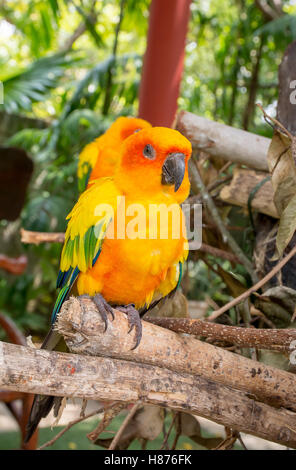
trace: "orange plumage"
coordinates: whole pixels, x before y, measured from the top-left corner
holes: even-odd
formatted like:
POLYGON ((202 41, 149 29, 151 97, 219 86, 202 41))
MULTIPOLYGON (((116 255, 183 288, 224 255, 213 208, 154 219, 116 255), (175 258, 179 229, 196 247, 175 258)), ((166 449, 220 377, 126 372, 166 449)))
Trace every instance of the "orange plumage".
MULTIPOLYGON (((77 289, 79 295, 86 294, 93 296, 100 292, 109 303, 118 304, 134 303, 138 308, 151 303, 152 299, 165 296, 176 287, 179 277, 179 263, 184 261, 187 255, 185 229, 178 239, 172 238, 172 232, 183 226, 184 222, 179 203, 187 197, 189 190, 188 163, 191 153, 191 146, 188 140, 177 131, 165 128, 147 128, 131 136, 122 144, 120 164, 113 178, 102 178, 94 182, 80 198, 70 214, 60 269, 65 272, 70 268, 78 267, 77 289), (149 212, 151 205, 167 207, 175 204, 179 219, 176 223, 171 216, 168 222, 168 239, 161 239, 159 234, 153 239, 149 238, 149 212), (142 207, 138 218, 138 235, 136 239, 117 237, 117 222, 122 216, 124 209, 122 205, 118 205, 118 197, 124 197, 126 212, 135 207, 142 207), (162 173, 164 164, 169 155, 181 155, 184 162, 184 173, 181 187, 176 192, 173 184, 162 184, 162 173), (100 242, 100 255, 93 266, 85 261, 85 239, 87 231, 98 223, 105 226, 102 234, 97 237, 100 242), (108 204, 113 211, 112 216, 104 217, 95 215, 96 208, 102 204, 108 204), (145 158, 143 151, 147 145, 153 147, 155 154, 154 158, 145 158), (70 248, 66 245, 76 239, 75 246, 70 248), (110 238, 110 229, 114 230, 114 237, 110 238), (112 218, 111 229, 108 224, 112 218)), ((133 213, 126 217, 124 224, 124 232, 128 229, 133 219, 133 213)), ((157 226, 159 232, 162 222, 158 219, 157 226)))
POLYGON ((144 128, 152 126, 148 122, 140 118, 124 117, 119 117, 104 134, 97 138, 83 149, 79 156, 78 170, 77 171, 79 190, 81 192, 85 190, 89 182, 102 177, 114 175, 118 162, 120 146, 124 140, 135 132, 144 128))

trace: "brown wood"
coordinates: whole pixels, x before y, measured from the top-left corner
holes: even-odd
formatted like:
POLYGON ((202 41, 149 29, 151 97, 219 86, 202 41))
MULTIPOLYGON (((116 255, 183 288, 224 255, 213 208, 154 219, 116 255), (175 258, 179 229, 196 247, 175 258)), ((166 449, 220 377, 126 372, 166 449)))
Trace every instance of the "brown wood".
POLYGON ((205 337, 209 340, 217 340, 243 347, 255 347, 261 349, 280 351, 292 353, 291 345, 292 341, 296 341, 296 329, 268 329, 248 328, 218 324, 198 319, 178 318, 162 318, 145 316, 145 320, 162 327, 167 328, 175 332, 184 333, 205 337))
MULTIPOLYGON (((266 173, 258 172, 247 169, 235 168, 233 174, 233 178, 230 184, 223 187, 220 193, 220 197, 224 202, 247 208, 249 195, 254 188, 267 177, 266 173)), ((279 215, 273 201, 274 193, 271 181, 266 181, 256 193, 251 204, 252 209, 259 212, 270 216, 274 218, 279 218, 279 215)))
POLYGON ((24 229, 21 229, 21 242, 24 243, 36 244, 36 245, 47 242, 52 243, 56 242, 59 243, 64 243, 65 238, 65 234, 62 232, 51 232, 53 233, 45 232, 40 232, 28 231, 24 229))
POLYGON ((237 256, 230 252, 220 249, 204 243, 202 243, 201 248, 200 246, 199 251, 209 254, 213 256, 218 257, 231 261, 233 263, 241 263, 241 262, 237 256))
POLYGON ((178 112, 176 123, 176 128, 191 141, 193 148, 201 151, 205 151, 210 155, 224 159, 231 162, 243 164, 251 168, 263 171, 268 171, 267 158, 267 152, 271 141, 267 138, 210 120, 204 118, 185 111, 178 112))
POLYGON ((124 314, 115 310, 115 320, 109 323, 106 331, 104 334, 104 325, 91 300, 87 299, 80 300, 72 298, 64 304, 57 323, 57 328, 63 335, 71 351, 93 355, 101 355, 163 367, 179 373, 185 373, 196 374, 206 379, 247 392, 261 401, 277 406, 282 406, 296 411, 296 375, 263 364, 195 339, 191 337, 185 337, 147 322, 143 321, 143 337, 139 346, 134 350, 130 350, 134 345, 134 337, 133 333, 128 334, 129 326, 124 314))
POLYGON ((23 393, 21 392, 17 392, 4 390, 0 390, 0 401, 5 403, 9 403, 15 400, 18 400, 23 398, 23 393))
POLYGON ((248 397, 241 392, 191 374, 179 373, 160 367, 101 357, 88 357, 79 355, 45 351, 0 342, 0 384, 3 388, 58 396, 77 397, 99 400, 113 400, 123 402, 134 402, 139 401, 169 407, 176 410, 189 411, 235 429, 283 444, 296 449, 296 413, 277 409, 248 397))

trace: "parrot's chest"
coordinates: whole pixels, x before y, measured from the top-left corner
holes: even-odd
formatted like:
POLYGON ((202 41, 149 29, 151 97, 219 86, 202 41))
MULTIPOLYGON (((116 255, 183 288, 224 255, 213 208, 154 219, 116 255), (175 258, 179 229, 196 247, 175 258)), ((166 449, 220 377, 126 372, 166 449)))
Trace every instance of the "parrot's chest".
POLYGON ((122 264, 134 272, 145 274, 150 274, 157 275, 164 269, 169 267, 181 253, 186 239, 186 232, 183 214, 179 205, 170 200, 162 199, 152 199, 148 203, 144 200, 131 201, 127 200, 123 207, 121 205, 115 215, 114 219, 108 228, 103 246, 102 255, 105 250, 108 254, 117 263, 114 265, 122 264))
POLYGON ((164 282, 168 272, 183 258, 186 247, 186 233, 184 233, 184 222, 182 212, 178 204, 168 212, 166 203, 157 208, 138 202, 126 205, 125 215, 122 211, 117 213, 107 231, 100 256, 92 270, 92 274, 102 286, 101 292, 109 302, 122 303, 134 303, 138 305, 144 304, 148 296, 159 288, 160 284, 164 282))

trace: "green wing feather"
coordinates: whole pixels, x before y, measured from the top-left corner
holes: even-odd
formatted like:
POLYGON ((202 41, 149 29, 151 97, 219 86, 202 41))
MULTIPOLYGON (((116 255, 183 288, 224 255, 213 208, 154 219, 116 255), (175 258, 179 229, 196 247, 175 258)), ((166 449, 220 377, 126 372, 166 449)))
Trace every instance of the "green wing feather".
POLYGON ((57 281, 57 287, 61 288, 54 307, 52 315, 52 322, 54 322, 59 311, 63 303, 68 297, 73 286, 80 272, 85 272, 94 265, 99 256, 107 229, 114 215, 116 208, 116 199, 120 194, 113 182, 110 178, 102 178, 82 194, 77 203, 67 217, 69 221, 65 236, 65 242, 63 248, 61 257, 60 270, 57 281))

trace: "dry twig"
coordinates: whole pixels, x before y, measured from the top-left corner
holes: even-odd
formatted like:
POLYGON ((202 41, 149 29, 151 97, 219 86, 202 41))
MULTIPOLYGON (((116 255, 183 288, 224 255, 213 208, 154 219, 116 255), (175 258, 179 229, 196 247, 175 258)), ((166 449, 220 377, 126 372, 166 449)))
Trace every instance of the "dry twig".
POLYGON ((43 450, 43 449, 52 445, 63 435, 72 427, 76 424, 85 420, 91 417, 101 413, 104 409, 104 407, 100 407, 99 409, 88 414, 78 418, 70 422, 58 433, 53 438, 36 449, 39 450, 43 450))
POLYGON ((122 435, 128 424, 131 420, 137 411, 141 406, 141 401, 138 401, 129 411, 129 412, 125 418, 119 429, 113 439, 109 447, 109 450, 114 450, 119 442, 122 435))
POLYGON ((88 434, 87 435, 88 439, 92 442, 95 443, 99 436, 108 426, 115 416, 119 414, 127 405, 122 403, 115 402, 105 408, 105 409, 104 415, 101 421, 95 429, 88 434))
POLYGON ((253 282, 257 282, 258 278, 254 270, 251 262, 245 255, 234 239, 226 228, 222 220, 211 196, 207 190, 201 178, 197 165, 195 161, 190 162, 190 167, 191 183, 194 191, 200 192, 204 203, 207 207, 215 223, 223 238, 223 241, 228 244, 228 245, 233 252, 240 260, 252 278, 253 282))
POLYGON ((278 272, 282 269, 285 264, 296 254, 296 244, 291 251, 280 261, 276 265, 267 275, 242 294, 231 301, 222 307, 218 310, 213 312, 207 319, 209 322, 214 320, 223 313, 227 311, 231 308, 238 304, 262 287, 278 272))

